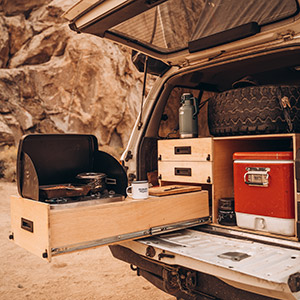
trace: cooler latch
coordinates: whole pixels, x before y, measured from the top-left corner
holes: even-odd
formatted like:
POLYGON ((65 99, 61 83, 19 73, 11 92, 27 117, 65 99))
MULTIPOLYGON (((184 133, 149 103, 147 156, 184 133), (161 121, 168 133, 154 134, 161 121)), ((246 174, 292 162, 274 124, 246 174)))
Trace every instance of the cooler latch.
POLYGON ((269 183, 269 174, 270 168, 256 167, 246 167, 246 171, 247 171, 244 175, 244 181, 247 185, 252 186, 268 187, 269 183))

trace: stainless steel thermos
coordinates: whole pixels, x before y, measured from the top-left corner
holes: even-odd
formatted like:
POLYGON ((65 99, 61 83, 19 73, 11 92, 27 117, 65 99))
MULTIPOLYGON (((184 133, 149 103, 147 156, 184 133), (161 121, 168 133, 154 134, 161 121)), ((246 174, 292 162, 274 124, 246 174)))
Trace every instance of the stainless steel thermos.
POLYGON ((197 137, 198 135, 198 118, 197 118, 199 110, 198 107, 198 102, 196 98, 190 93, 184 93, 181 97, 181 105, 179 109, 179 130, 180 138, 188 138, 197 137))

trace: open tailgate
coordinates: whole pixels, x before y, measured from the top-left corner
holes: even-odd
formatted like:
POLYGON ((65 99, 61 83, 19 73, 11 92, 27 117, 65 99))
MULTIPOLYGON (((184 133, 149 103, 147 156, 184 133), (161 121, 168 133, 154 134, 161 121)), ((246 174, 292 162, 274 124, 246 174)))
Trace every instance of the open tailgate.
POLYGON ((240 289, 278 299, 300 299, 299 285, 300 281, 300 249, 292 249, 293 243, 296 247, 296 243, 292 242, 286 247, 264 244, 260 242, 246 239, 227 237, 197 230, 186 229, 184 230, 131 242, 127 242, 122 245, 141 255, 147 256, 146 254, 151 246, 151 254, 155 253, 152 259, 160 263, 165 263, 171 265, 175 265, 184 267, 215 276, 230 285, 240 289))

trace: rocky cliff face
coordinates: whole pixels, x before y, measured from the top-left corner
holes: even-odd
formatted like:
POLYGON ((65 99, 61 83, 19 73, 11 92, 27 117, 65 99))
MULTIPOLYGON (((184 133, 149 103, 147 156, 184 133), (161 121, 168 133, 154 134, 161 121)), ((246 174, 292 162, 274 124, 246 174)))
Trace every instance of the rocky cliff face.
POLYGON ((29 133, 90 133, 96 135, 100 146, 117 156, 127 143, 132 127, 137 116, 140 104, 142 85, 142 74, 137 72, 130 60, 130 52, 120 46, 93 36, 73 32, 69 29, 66 21, 61 17, 62 13, 76 1, 72 0, 29 0, 25 1, 17 0, 0 0, 0 144, 16 145, 22 135, 29 133))

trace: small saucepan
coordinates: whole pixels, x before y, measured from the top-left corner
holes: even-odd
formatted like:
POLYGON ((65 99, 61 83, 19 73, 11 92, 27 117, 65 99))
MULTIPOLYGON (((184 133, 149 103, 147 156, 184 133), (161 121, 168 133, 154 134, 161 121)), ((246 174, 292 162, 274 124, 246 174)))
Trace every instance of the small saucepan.
POLYGON ((106 184, 116 184, 116 180, 114 179, 107 178, 107 175, 104 173, 91 172, 87 172, 85 173, 81 173, 76 176, 76 180, 77 178, 80 182, 80 183, 89 185, 91 188, 90 192, 93 193, 99 192, 103 192, 106 188, 106 184))

